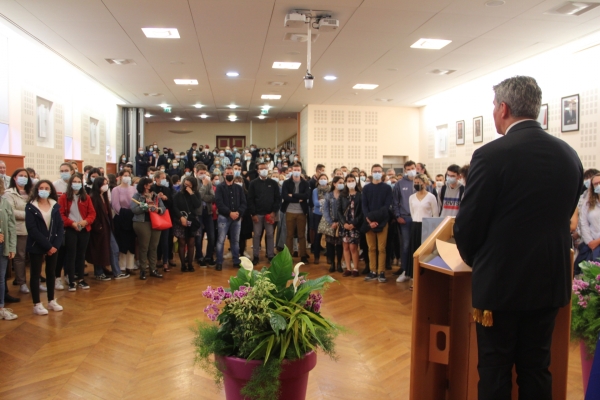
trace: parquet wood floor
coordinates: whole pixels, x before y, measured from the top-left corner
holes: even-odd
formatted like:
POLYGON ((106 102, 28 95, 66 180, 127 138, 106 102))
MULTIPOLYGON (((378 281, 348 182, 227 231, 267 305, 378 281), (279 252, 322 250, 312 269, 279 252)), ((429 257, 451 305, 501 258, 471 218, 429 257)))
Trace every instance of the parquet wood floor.
MULTIPOLYGON (((21 297, 21 303, 9 305, 20 317, 15 321, 0 321, 0 399, 105 399, 225 399, 224 393, 216 389, 210 378, 193 365, 192 327, 195 319, 204 319, 202 309, 208 304, 201 294, 207 285, 223 285, 235 272, 229 259, 222 272, 197 268, 196 272, 183 274, 177 268, 166 274, 163 280, 150 277, 144 282, 135 277, 119 281, 101 282, 90 279, 91 290, 74 292, 58 291, 57 298, 65 311, 44 316, 32 315, 31 295, 17 294, 17 287, 11 286, 11 294, 21 297)), ((385 284, 363 282, 362 278, 342 278, 340 273, 334 273, 339 282, 332 285, 326 293, 322 312, 352 331, 339 337, 338 344, 339 360, 335 362, 320 354, 316 369, 310 373, 308 400, 370 399, 383 400, 407 399, 409 391, 411 321, 411 294, 406 283, 389 282, 385 284)), ((569 365, 569 400, 583 399, 578 347, 573 343, 569 365)), ((312 278, 326 274, 326 266, 322 264, 306 266, 312 278)))

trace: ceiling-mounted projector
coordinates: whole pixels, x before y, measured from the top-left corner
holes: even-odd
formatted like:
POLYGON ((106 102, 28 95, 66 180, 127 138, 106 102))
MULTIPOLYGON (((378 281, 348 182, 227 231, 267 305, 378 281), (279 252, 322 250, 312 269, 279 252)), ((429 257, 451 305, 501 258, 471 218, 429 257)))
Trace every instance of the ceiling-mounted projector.
POLYGON ((324 32, 337 30, 339 27, 339 20, 331 18, 323 18, 319 20, 318 26, 319 31, 324 32))
POLYGON ((291 27, 293 28, 304 27, 305 23, 306 23, 306 19, 305 15, 298 13, 291 13, 286 15, 284 23, 285 28, 286 27, 291 27))

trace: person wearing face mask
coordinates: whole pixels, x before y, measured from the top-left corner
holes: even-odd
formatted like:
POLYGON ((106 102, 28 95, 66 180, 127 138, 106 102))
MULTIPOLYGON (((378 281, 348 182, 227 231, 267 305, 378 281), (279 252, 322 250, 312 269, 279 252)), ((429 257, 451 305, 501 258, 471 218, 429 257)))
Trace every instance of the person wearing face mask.
POLYGON ((578 248, 579 252, 575 263, 576 267, 581 262, 585 260, 597 260, 600 256, 600 172, 588 178, 590 182, 580 211, 578 224, 581 235, 581 242, 578 248))
POLYGON ((124 168, 126 167, 127 163, 127 156, 124 154, 123 154, 119 157, 118 166, 118 171, 120 171, 124 168))
POLYGON ((400 268, 393 275, 399 275, 396 282, 403 282, 407 280, 405 271, 405 267, 412 265, 412 258, 409 252, 411 227, 412 221, 409 199, 411 195, 415 192, 413 180, 416 175, 416 163, 411 160, 405 162, 404 167, 404 177, 394 185, 393 192, 393 202, 394 216, 398 225, 402 242, 400 247, 401 253, 400 268))
POLYGON ((218 156, 220 160, 222 166, 224 167, 228 166, 232 164, 232 160, 230 159, 228 154, 226 154, 224 150, 220 150, 218 154, 218 156))
POLYGON ((447 168, 446 177, 447 175, 446 184, 441 189, 438 198, 438 203, 440 207, 440 217, 455 216, 458 214, 462 198, 463 198, 465 187, 459 183, 459 174, 460 166, 453 164, 447 168))
POLYGON ((12 207, 7 200, 1 197, 5 191, 5 187, 0 182, 0 319, 9 320, 17 319, 17 315, 13 313, 13 309, 5 308, 5 287, 7 287, 6 276, 9 260, 14 258, 16 251, 17 236, 16 235, 16 222, 12 207))
MULTIPOLYGON (((107 179, 104 177, 99 177, 93 182, 90 198, 96 212, 96 217, 92 224, 90 239, 86 252, 85 260, 94 266, 94 274, 97 281, 111 281, 111 275, 115 279, 122 279, 129 278, 130 275, 121 271, 119 264, 119 247, 114 236, 114 226, 110 201, 108 195, 109 188, 107 179), (107 265, 111 265, 111 272, 105 271, 107 265)), ((86 289, 81 281, 78 286, 86 289)))
POLYGON ((25 222, 28 234, 26 248, 30 258, 30 282, 33 304, 33 313, 37 315, 47 315, 49 309, 58 312, 64 310, 54 298, 55 271, 58 254, 58 249, 62 244, 64 237, 64 227, 61 215, 56 192, 51 182, 47 180, 41 180, 31 191, 31 197, 25 208, 25 222), (43 306, 40 300, 40 293, 39 286, 42 267, 44 261, 47 280, 47 289, 48 309, 43 306))
POLYGON ((362 213, 365 218, 365 222, 361 228, 361 232, 365 233, 369 251, 370 266, 371 270, 364 281, 373 281, 377 280, 381 283, 387 282, 385 275, 387 235, 388 228, 389 210, 393 202, 392 189, 387 185, 382 182, 383 174, 383 168, 378 164, 374 164, 371 169, 373 180, 371 184, 364 188, 361 197, 362 209, 362 213))
POLYGON ((311 226, 312 230, 313 238, 311 241, 311 251, 314 256, 314 264, 319 264, 320 260, 320 255, 323 249, 321 246, 321 241, 323 233, 318 231, 318 228, 322 218, 323 213, 322 209, 325 202, 325 197, 331 188, 328 184, 328 175, 322 173, 317 176, 317 186, 312 191, 312 199, 311 203, 313 206, 311 226))
MULTIPOLYGON (((151 191, 156 194, 157 197, 161 199, 165 207, 169 212, 172 217, 174 215, 173 206, 173 197, 174 193, 169 180, 165 172, 163 172, 162 169, 154 174, 154 183, 151 188, 151 191)), ((169 272, 170 270, 169 266, 173 266, 177 265, 173 261, 172 245, 173 241, 173 235, 172 228, 161 231, 161 237, 159 242, 159 246, 157 250, 157 256, 160 261, 162 259, 163 272, 169 272)))
POLYGON ((97 168, 93 168, 89 170, 87 179, 86 184, 84 187, 88 195, 92 192, 91 191, 93 184, 96 178, 100 177, 100 170, 97 168))
POLYGON ((279 189, 278 183, 268 177, 268 167, 266 163, 259 163, 258 168, 259 178, 251 182, 248 193, 248 208, 253 224, 253 261, 254 265, 258 264, 260 243, 263 230, 267 233, 265 237, 267 258, 270 262, 274 256, 274 228, 281 206, 281 195, 279 189))
POLYGON ((199 213, 202 208, 202 202, 197 188, 198 182, 197 178, 191 176, 183 179, 183 183, 182 190, 176 194, 173 202, 174 228, 174 236, 177 237, 179 244, 179 254, 182 272, 195 272, 193 264, 194 258, 194 252, 197 239, 201 234, 201 230, 200 217, 199 213), (186 248, 187 250, 187 260, 186 257, 186 248))
POLYGON ((339 222, 337 212, 340 195, 345 186, 343 177, 339 176, 334 176, 330 185, 329 191, 325 195, 324 201, 321 210, 323 215, 322 220, 324 219, 326 223, 319 223, 318 232, 325 235, 327 254, 327 258, 330 265, 329 272, 343 272, 342 264, 343 254, 343 241, 339 234, 339 222))
POLYGON ((345 187, 338 198, 337 217, 339 224, 339 235, 342 239, 344 252, 345 263, 347 267, 342 276, 349 276, 358 277, 359 275, 357 268, 359 261, 359 253, 358 248, 361 236, 360 229, 364 219, 362 215, 361 196, 361 192, 354 175, 348 175, 345 179, 345 187))
POLYGON ((217 186, 215 197, 218 213, 218 236, 216 248, 217 252, 217 259, 216 270, 221 272, 223 261, 223 251, 226 236, 229 236, 233 261, 235 267, 240 267, 239 250, 239 241, 241 225, 241 218, 246 210, 247 206, 246 199, 243 188, 233 183, 234 175, 233 168, 229 167, 225 169, 225 182, 217 186))
POLYGON ((172 176, 176 175, 180 177, 184 175, 184 170, 185 162, 180 161, 180 159, 175 158, 174 160, 173 158, 167 167, 166 175, 167 174, 168 176, 172 176))
MULTIPOLYGON (((83 280, 85 264, 85 256, 90 237, 90 231, 93 223, 96 217, 96 213, 90 197, 84 189, 81 174, 75 174, 68 180, 68 188, 64 194, 59 198, 60 212, 65 229, 65 241, 64 250, 59 250, 59 252, 64 251, 65 276, 68 277, 69 287, 68 291, 76 291, 78 283, 75 277, 76 275, 81 278, 82 285, 79 288, 86 289, 90 288, 83 280)), ((57 288, 59 281, 59 275, 57 275, 57 282, 55 286, 57 288)))
MULTIPOLYGON (((210 170, 213 165, 215 158, 214 154, 210 151, 210 148, 208 144, 206 144, 203 149, 203 151, 199 154, 198 161, 199 161, 206 165, 209 169, 210 170)), ((192 168, 193 170, 193 165, 192 168)))
POLYGON ((170 156, 169 151, 167 147, 163 147, 163 153, 158 156, 157 161, 157 168, 163 167, 166 169, 169 165, 172 160, 170 156))
POLYGON ((215 196, 215 191, 211 182, 210 174, 204 164, 198 163, 195 167, 195 175, 198 183, 197 188, 202 204, 201 209, 198 214, 202 224, 200 228, 199 234, 196 238, 195 244, 196 250, 195 258, 197 263, 202 267, 216 265, 213 257, 215 245, 215 232, 213 216, 213 207, 215 196), (207 238, 206 255, 203 254, 202 243, 205 233, 207 238))
POLYGON ((416 169, 417 175, 426 175, 430 183, 427 186, 427 190, 435 196, 438 197, 436 186, 433 181, 433 179, 429 173, 426 168, 426 165, 423 163, 418 163, 420 162, 416 163, 416 169))
POLYGON ((136 168, 135 170, 136 176, 140 177, 148 175, 147 174, 147 169, 149 165, 150 165, 148 156, 147 156, 142 147, 138 148, 138 153, 135 158, 136 168))
POLYGON ((60 179, 54 182, 53 184, 56 190, 59 197, 67 191, 68 186, 68 182, 72 175, 73 175, 74 171, 70 163, 62 163, 60 166, 60 179))
POLYGON ((445 179, 443 174, 437 174, 435 178, 435 183, 436 189, 437 191, 441 190, 441 189, 445 183, 445 179))
MULTIPOLYGON (((459 170, 459 178, 458 182, 464 187, 466 188, 466 184, 470 167, 470 165, 468 164, 464 164, 459 170)), ((461 199, 462 201, 462 196, 461 199)))
POLYGON ((223 155, 222 157, 226 157, 229 161, 229 164, 227 165, 230 165, 234 163, 235 156, 232 152, 230 147, 228 145, 223 152, 223 150, 220 151, 224 154, 223 155))
POLYGON ((248 152, 243 155, 244 158, 242 162, 242 176, 246 179, 252 181, 258 177, 258 173, 256 170, 256 165, 252 158, 252 154, 248 152))
POLYGON ((27 254, 26 249, 28 234, 25 221, 26 217, 25 209, 29 199, 29 194, 33 186, 33 184, 26 170, 21 168, 14 171, 11 177, 11 181, 8 189, 3 196, 11 206, 16 222, 17 245, 16 252, 13 262, 13 267, 15 274, 15 278, 12 284, 20 286, 20 293, 31 293, 26 283, 26 273, 25 262, 27 254))
MULTIPOLYGON (((248 206, 246 210, 241 218, 241 223, 239 239, 239 254, 244 256, 250 259, 252 256, 246 252, 247 241, 253 237, 253 221, 248 206)), ((243 188, 244 194, 246 196, 246 200, 248 203, 248 192, 244 179, 240 176, 234 176, 234 185, 237 185, 243 188)), ((262 231, 261 234, 262 237, 262 231)))
POLYGON ((10 185, 10 177, 6 175, 6 165, 4 161, 0 160, 0 178, 2 178, 4 188, 7 189, 10 185))
POLYGON ((138 268, 135 263, 136 235, 133 229, 133 213, 131 209, 131 200, 136 192, 135 186, 133 185, 131 172, 124 170, 119 173, 121 180, 121 184, 113 189, 111 193, 111 204, 114 215, 113 222, 115 239, 119 249, 119 266, 121 270, 131 273, 138 268))
POLYGON ((309 262, 306 250, 306 223, 308 212, 308 202, 311 195, 309 184, 301 177, 301 166, 295 163, 292 168, 292 178, 285 181, 282 187, 282 201, 283 199, 282 211, 286 213, 286 244, 291 253, 293 246, 294 233, 297 233, 299 248, 299 254, 301 258, 301 262, 307 263, 309 262))
POLYGON ((221 173, 224 169, 224 167, 221 163, 221 159, 218 157, 216 157, 211 167, 209 167, 209 170, 211 174, 216 173, 215 171, 217 170, 221 173))

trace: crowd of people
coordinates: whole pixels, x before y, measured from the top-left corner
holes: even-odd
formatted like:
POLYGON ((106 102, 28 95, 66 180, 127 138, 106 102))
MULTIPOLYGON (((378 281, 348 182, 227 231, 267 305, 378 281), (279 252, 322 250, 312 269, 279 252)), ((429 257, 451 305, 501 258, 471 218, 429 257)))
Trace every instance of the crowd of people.
MULTIPOLYGON (((60 179, 54 182, 38 177, 32 168, 18 169, 8 174, 4 163, 0 161, 0 174, 5 182, 0 188, 0 282, 6 289, 0 305, 0 318, 10 320, 18 317, 3 303, 20 301, 8 293, 7 268, 11 259, 15 285, 21 293, 31 293, 35 314, 42 315, 63 309, 55 299, 55 290, 88 290, 86 263, 93 264, 93 280, 102 281, 126 279, 135 273, 140 279, 161 278, 176 266, 175 255, 179 256, 181 272, 194 272, 197 267, 221 271, 226 260, 232 259, 233 268, 239 268, 241 254, 258 265, 263 242, 267 262, 286 247, 304 263, 320 264, 322 253, 326 255, 328 272, 350 277, 364 276, 366 282, 387 282, 386 271, 399 267, 393 273, 397 282, 411 281, 413 273, 412 253, 421 245, 422 218, 457 216, 467 183, 469 166, 449 165, 445 173, 432 177, 423 163, 406 161, 401 174, 375 163, 369 171, 341 166, 328 173, 325 165, 318 164, 312 176, 306 173, 300 156, 293 147, 274 149, 257 147, 213 149, 195 143, 185 152, 177 152, 155 144, 139 149, 134 161, 121 155, 116 174, 105 174, 103 168, 87 166, 80 172, 75 162, 60 164, 60 179), (152 224, 152 213, 171 219, 172 228, 160 230, 152 224), (40 302, 40 291, 47 292, 47 308, 40 302), (30 264, 29 287, 26 281, 26 263, 30 264), (245 246, 251 238, 251 249, 245 246), (362 260, 365 266, 358 272, 362 260)), ((572 229, 576 247, 583 243, 592 252, 600 251, 600 175, 597 170, 587 170, 586 185, 572 229)))

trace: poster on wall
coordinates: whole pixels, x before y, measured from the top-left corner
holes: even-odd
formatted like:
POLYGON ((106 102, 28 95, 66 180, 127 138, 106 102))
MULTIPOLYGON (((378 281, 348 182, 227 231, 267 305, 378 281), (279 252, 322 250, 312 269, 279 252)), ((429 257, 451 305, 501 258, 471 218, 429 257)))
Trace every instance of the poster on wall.
POLYGON ((456 145, 464 145, 465 143, 465 125, 464 120, 462 120, 456 122, 456 145))
POLYGON ((543 130, 548 130, 548 104, 543 104, 541 106, 537 121, 539 122, 543 130))
POLYGON ((579 131, 579 94, 563 97, 561 100, 562 111, 561 132, 579 131))
POLYGON ((473 143, 478 143, 483 141, 483 118, 484 117, 480 116, 479 117, 475 117, 473 120, 473 143))

